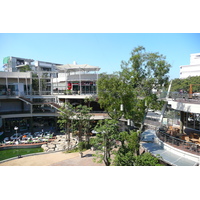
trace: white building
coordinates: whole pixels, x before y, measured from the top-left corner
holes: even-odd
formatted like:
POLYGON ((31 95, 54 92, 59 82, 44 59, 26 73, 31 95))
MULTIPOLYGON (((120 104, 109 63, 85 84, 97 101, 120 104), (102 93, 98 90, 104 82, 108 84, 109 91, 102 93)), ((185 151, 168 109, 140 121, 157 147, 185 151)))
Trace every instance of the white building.
POLYGON ((62 64, 48 62, 40 61, 32 59, 21 58, 19 57, 8 56, 3 59, 4 71, 7 72, 15 72, 20 71, 20 68, 26 65, 28 65, 31 69, 31 71, 55 71, 56 66, 58 66, 62 64))
POLYGON ((190 76, 200 76, 200 53, 196 53, 194 54, 190 54, 190 65, 186 65, 180 66, 180 78, 186 78, 190 76))
POLYGON ((25 131, 29 130, 32 132, 39 127, 33 124, 43 124, 48 130, 52 127, 55 127, 55 131, 57 131, 57 119, 59 116, 59 108, 66 102, 70 103, 74 106, 81 105, 86 105, 85 99, 91 98, 94 99, 90 102, 90 106, 92 109, 92 114, 91 121, 103 119, 108 116, 104 114, 98 102, 97 95, 97 83, 99 75, 99 67, 86 64, 81 65, 74 62, 74 64, 67 64, 63 65, 55 63, 40 61, 36 61, 32 59, 28 59, 10 56, 3 59, 4 71, 0 73, 0 132, 10 133, 14 132, 14 128, 15 126, 19 127, 19 131, 25 131), (26 64, 30 67, 27 72, 21 72, 26 64))

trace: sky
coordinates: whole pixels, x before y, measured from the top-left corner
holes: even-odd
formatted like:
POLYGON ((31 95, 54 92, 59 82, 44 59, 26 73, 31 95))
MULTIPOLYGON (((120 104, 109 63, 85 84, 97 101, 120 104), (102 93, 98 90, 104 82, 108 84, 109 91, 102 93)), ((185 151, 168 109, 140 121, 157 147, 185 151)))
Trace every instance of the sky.
POLYGON ((133 49, 139 45, 144 46, 147 52, 158 52, 166 57, 166 61, 173 66, 172 67, 169 74, 170 79, 179 78, 179 67, 182 65, 190 65, 190 54, 195 53, 200 53, 200 33, 0 33, 0 61, 1 63, 0 70, 3 70, 3 57, 10 56, 19 57, 62 64, 71 64, 75 61, 79 64, 87 64, 100 67, 101 68, 100 72, 112 73, 116 71, 120 71, 121 69, 120 65, 122 60, 126 61, 130 58, 130 54, 133 49))

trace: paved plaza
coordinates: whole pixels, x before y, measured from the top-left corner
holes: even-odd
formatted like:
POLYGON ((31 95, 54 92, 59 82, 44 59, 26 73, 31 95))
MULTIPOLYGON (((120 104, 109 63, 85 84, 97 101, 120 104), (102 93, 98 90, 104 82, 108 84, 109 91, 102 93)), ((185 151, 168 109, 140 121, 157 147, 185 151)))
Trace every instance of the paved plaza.
POLYGON ((0 166, 105 166, 104 163, 96 163, 93 161, 93 157, 92 154, 94 154, 94 151, 88 150, 84 152, 83 153, 83 157, 81 158, 78 152, 74 153, 66 153, 60 152, 45 154, 31 156, 19 158, 20 159, 11 160, 6 162, 0 163, 0 166))

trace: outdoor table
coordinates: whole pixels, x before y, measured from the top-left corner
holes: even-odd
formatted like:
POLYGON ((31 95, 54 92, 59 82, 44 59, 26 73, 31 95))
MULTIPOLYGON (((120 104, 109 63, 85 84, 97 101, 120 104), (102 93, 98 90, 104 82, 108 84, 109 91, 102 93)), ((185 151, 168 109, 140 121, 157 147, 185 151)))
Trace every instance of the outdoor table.
POLYGON ((199 142, 199 139, 192 138, 191 140, 190 138, 191 141, 195 143, 195 142, 199 142))
POLYGON ((198 139, 200 135, 196 133, 193 133, 196 140, 197 139, 198 139))

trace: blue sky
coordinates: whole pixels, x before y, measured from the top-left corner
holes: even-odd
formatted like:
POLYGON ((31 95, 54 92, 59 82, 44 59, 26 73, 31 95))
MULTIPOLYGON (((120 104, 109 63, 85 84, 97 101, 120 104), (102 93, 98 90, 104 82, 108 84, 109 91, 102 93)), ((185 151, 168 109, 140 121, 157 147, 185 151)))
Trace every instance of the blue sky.
POLYGON ((196 33, 128 33, 0 33, 0 57, 2 65, 1 70, 3 65, 3 58, 7 56, 13 56, 25 58, 31 58, 37 60, 53 62, 63 64, 72 64, 74 60, 79 64, 87 64, 101 67, 101 72, 111 73, 120 70, 120 65, 122 60, 126 61, 130 58, 130 54, 133 49, 139 45, 145 46, 146 51, 157 52, 166 56, 166 59, 172 66, 169 74, 171 79, 179 78, 179 65, 188 65, 190 61, 190 53, 200 53, 200 34, 196 33))

